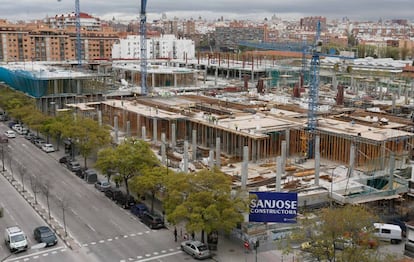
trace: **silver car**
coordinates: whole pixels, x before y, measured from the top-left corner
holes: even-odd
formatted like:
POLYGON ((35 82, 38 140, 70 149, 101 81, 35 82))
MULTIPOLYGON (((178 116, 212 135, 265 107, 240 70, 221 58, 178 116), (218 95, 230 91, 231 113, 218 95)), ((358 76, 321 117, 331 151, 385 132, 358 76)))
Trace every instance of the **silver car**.
POLYGON ((188 241, 183 241, 181 244, 181 249, 185 252, 192 256, 193 258, 202 259, 209 258, 212 256, 211 255, 210 251, 206 245, 199 241, 191 240, 186 240, 188 241))

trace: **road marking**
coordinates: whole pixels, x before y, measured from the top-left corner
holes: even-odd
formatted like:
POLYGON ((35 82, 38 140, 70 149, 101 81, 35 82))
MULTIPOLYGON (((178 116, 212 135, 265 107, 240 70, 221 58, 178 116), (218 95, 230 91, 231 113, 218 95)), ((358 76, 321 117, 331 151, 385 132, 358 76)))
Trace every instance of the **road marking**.
POLYGON ((96 242, 92 242, 91 245, 96 245, 96 242))
POLYGON ((153 255, 158 255, 160 253, 156 252, 153 252, 153 255))
POLYGON ((134 234, 130 234, 131 237, 133 237, 137 235, 133 233, 134 234))
POLYGON ((182 253, 182 251, 177 251, 175 252, 166 254, 157 256, 144 259, 139 260, 135 262, 144 262, 152 260, 154 260, 166 257, 171 256, 182 253))
POLYGON ((39 256, 45 253, 53 252, 54 251, 61 250, 62 252, 67 249, 64 247, 57 247, 55 248, 43 251, 41 251, 26 255, 15 258, 13 258, 5 260, 5 261, 9 262, 14 261, 18 261, 22 259, 34 257, 32 258, 36 259, 40 257, 39 256))
POLYGON ((161 253, 166 253, 167 251, 166 250, 162 250, 161 253))
POLYGON ((104 240, 100 240, 99 243, 104 243, 106 241, 104 240))
POLYGON ((96 232, 96 231, 91 225, 87 224, 86 224, 92 231, 96 232))
POLYGON ((110 242, 114 239, 109 238, 111 239, 107 239, 108 242, 110 242))
POLYGON ((145 254, 146 257, 150 257, 152 255, 150 254, 145 254))

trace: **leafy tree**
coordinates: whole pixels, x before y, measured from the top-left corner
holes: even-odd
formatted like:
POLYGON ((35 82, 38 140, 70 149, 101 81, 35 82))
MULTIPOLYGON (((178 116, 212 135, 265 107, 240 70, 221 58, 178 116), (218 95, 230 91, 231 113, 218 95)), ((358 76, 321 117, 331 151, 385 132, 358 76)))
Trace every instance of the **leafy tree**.
POLYGON ((248 211, 248 203, 242 198, 232 196, 231 180, 228 176, 217 169, 211 170, 206 169, 196 173, 184 174, 183 173, 173 174, 167 178, 166 187, 167 196, 164 205, 168 220, 175 224, 179 222, 186 222, 186 229, 190 232, 196 232, 201 231, 202 235, 202 241, 204 241, 204 232, 208 234, 216 230, 223 230, 227 232, 236 227, 238 223, 243 222, 243 212, 248 211))
POLYGON ((97 162, 95 163, 95 167, 103 173, 104 173, 107 178, 109 182, 115 168, 117 157, 116 153, 115 148, 111 147, 107 147, 99 151, 98 154, 97 162))
POLYGON ((148 167, 142 170, 140 176, 135 176, 132 180, 131 186, 132 190, 140 195, 144 195, 148 190, 151 194, 151 212, 154 212, 154 202, 156 194, 159 191, 163 188, 164 182, 167 172, 166 167, 157 166, 152 168, 148 167))
POLYGON ((317 219, 312 219, 306 218, 300 221, 301 230, 296 231, 291 237, 290 241, 307 243, 305 255, 318 261, 370 262, 378 261, 389 261, 389 257, 385 257, 372 247, 379 243, 373 234, 373 222, 378 221, 377 217, 368 210, 361 206, 356 206, 348 205, 344 207, 332 208, 326 208, 320 211, 317 219))
POLYGON ((101 126, 95 121, 91 119, 81 117, 75 120, 67 120, 65 128, 61 134, 66 137, 71 138, 74 143, 79 150, 80 154, 84 159, 84 165, 87 169, 87 159, 91 154, 95 150, 109 143, 110 141, 110 136, 108 128, 101 126))
POLYGON ((112 148, 103 149, 98 155, 96 166, 102 170, 108 169, 112 165, 112 169, 117 170, 125 186, 127 195, 129 195, 129 180, 138 175, 142 175, 144 170, 156 167, 160 165, 159 161, 155 155, 151 150, 149 144, 144 141, 135 139, 128 139, 116 147, 112 148))

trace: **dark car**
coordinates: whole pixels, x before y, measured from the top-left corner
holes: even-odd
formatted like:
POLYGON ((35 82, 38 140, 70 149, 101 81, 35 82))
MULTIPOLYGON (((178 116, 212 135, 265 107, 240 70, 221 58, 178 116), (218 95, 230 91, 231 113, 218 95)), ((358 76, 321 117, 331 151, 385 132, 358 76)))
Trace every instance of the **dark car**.
POLYGON ((134 198, 130 195, 126 196, 123 192, 116 188, 109 188, 109 189, 105 191, 105 195, 121 206, 126 209, 136 204, 136 202, 134 198))
POLYGON ((165 227, 163 218, 160 215, 148 212, 144 212, 140 218, 143 223, 147 225, 150 229, 156 229, 163 228, 165 227))
POLYGON ((81 169, 81 167, 79 163, 79 162, 72 160, 71 160, 67 162, 66 165, 69 170, 73 172, 76 172, 81 169))
POLYGON ((46 246, 51 246, 56 245, 58 240, 55 234, 49 227, 45 226, 41 226, 34 229, 34 237, 37 242, 46 244, 46 246))
POLYGON ((67 160, 70 160, 70 156, 64 156, 59 159, 59 163, 64 164, 65 164, 69 161, 67 160))
POLYGON ((140 203, 133 205, 130 209, 131 213, 140 218, 141 218, 144 213, 144 212, 148 212, 149 211, 147 206, 146 205, 142 203, 140 203))

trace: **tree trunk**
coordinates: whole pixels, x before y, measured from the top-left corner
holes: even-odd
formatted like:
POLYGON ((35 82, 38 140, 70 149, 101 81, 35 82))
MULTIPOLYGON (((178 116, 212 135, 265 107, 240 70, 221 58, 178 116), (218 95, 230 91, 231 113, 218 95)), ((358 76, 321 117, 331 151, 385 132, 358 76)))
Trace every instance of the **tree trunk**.
POLYGON ((86 170, 87 168, 87 157, 84 157, 84 164, 86 170))
POLYGON ((155 193, 153 190, 151 193, 152 197, 151 202, 151 213, 155 212, 154 211, 154 207, 155 193))
POLYGON ((204 228, 201 232, 201 242, 204 243, 205 243, 205 239, 204 241, 205 237, 205 233, 204 228))

